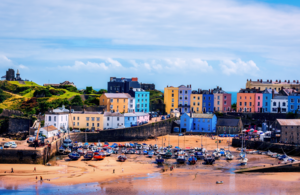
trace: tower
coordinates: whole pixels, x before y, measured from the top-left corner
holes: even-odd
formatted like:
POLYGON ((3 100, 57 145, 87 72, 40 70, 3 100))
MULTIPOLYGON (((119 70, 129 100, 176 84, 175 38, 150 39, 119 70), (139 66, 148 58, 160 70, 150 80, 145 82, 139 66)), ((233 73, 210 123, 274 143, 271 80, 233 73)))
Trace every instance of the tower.
POLYGON ((16 79, 17 80, 21 80, 19 70, 17 70, 16 79))

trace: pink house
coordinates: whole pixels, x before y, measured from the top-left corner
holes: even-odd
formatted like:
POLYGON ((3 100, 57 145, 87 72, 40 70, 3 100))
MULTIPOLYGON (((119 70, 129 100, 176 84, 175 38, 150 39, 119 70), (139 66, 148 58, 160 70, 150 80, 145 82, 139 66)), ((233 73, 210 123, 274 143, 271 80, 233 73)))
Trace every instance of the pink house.
POLYGON ((224 93, 223 96, 223 112, 225 113, 231 111, 231 94, 227 93, 224 93))
POLYGON ((140 112, 136 112, 135 114, 137 118, 137 124, 139 124, 148 123, 149 121, 149 114, 147 113, 140 112))
POLYGON ((258 113, 262 112, 263 100, 263 94, 261 93, 255 93, 255 108, 254 112, 258 112, 258 113))

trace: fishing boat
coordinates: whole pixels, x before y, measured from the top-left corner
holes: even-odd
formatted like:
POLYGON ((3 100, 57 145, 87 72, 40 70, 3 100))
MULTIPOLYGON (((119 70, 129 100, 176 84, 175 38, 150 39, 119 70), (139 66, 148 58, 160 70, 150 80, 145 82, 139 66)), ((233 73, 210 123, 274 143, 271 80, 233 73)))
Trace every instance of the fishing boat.
POLYGON ((65 152, 65 148, 62 146, 61 146, 58 151, 59 154, 64 154, 65 152))
POLYGON ((104 152, 102 151, 98 152, 95 152, 93 156, 94 159, 99 160, 103 160, 106 156, 104 152))
POLYGON ((269 149, 267 153, 268 156, 272 156, 273 155, 273 151, 272 153, 269 149))
POLYGON ((84 150, 85 149, 88 149, 89 145, 88 142, 85 142, 83 145, 84 150))
POLYGON ((77 151, 78 154, 82 156, 84 155, 84 151, 83 148, 78 148, 77 151))
POLYGON ((171 158, 172 157, 172 153, 171 150, 167 150, 167 152, 165 154, 165 158, 171 158))
POLYGON ((204 159, 204 155, 201 151, 197 151, 194 153, 196 158, 200 160, 203 159, 204 159))
POLYGON ((179 153, 181 154, 178 154, 178 156, 176 160, 178 161, 176 162, 180 164, 185 163, 186 159, 185 155, 183 153, 179 153))
POLYGON ((72 140, 68 138, 64 140, 63 145, 65 148, 69 147, 70 148, 74 147, 73 146, 72 140))
POLYGON ((247 165, 248 160, 245 156, 245 158, 240 159, 240 164, 243 165, 247 165))
POLYGON ((231 154, 231 153, 227 153, 229 154, 226 154, 226 160, 233 160, 234 159, 234 155, 231 154))
POLYGON ((221 157, 222 156, 226 156, 225 151, 222 147, 220 150, 221 157))
POLYGON ((212 156, 208 154, 208 155, 205 156, 204 161, 206 164, 211 165, 215 162, 215 158, 212 156))
POLYGON ((147 155, 148 153, 147 149, 146 151, 145 149, 143 152, 144 155, 147 155))
POLYGON ((216 152, 216 150, 213 154, 213 155, 215 159, 216 160, 220 159, 221 155, 221 153, 220 152, 216 152))
POLYGON ((153 157, 154 153, 153 151, 149 151, 148 153, 148 157, 151 158, 153 157))
POLYGON ((164 162, 164 160, 161 155, 157 155, 156 159, 156 163, 159 164, 163 164, 164 162))
POLYGON ((66 153, 64 154, 68 154, 72 152, 72 150, 68 147, 67 147, 64 152, 66 153))
POLYGON ((81 157, 80 156, 77 152, 74 151, 72 152, 67 156, 72 160, 77 160, 81 157))
POLYGON ((118 155, 118 159, 121 163, 122 162, 126 161, 127 157, 123 154, 119 156, 118 155))
POLYGON ((142 145, 141 144, 137 144, 136 147, 137 150, 141 150, 142 149, 142 145))
POLYGON ((93 157, 93 152, 91 151, 86 151, 88 152, 84 155, 84 159, 87 160, 91 160, 93 157))
POLYGON ((82 142, 80 142, 77 144, 79 148, 83 146, 82 142))
POLYGON ((189 164, 192 165, 196 164, 197 160, 197 159, 194 154, 191 154, 188 160, 189 164))

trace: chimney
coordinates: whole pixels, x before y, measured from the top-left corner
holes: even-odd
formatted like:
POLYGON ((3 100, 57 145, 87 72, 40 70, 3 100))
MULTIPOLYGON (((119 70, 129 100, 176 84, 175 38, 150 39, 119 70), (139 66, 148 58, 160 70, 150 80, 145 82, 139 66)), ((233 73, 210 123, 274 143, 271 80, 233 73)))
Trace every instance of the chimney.
POLYGON ((299 84, 299 80, 297 80, 297 84, 299 84))
POLYGON ((209 95, 210 93, 210 88, 209 90, 209 95))
POLYGON ((288 80, 288 83, 290 83, 290 80, 288 80))
POLYGON ((281 80, 279 80, 279 83, 281 83, 281 80))
POLYGON ((275 81, 278 82, 278 80, 275 81))
POLYGON ((274 99, 274 89, 272 89, 272 99, 274 99))
POLYGON ((295 83, 295 80, 293 80, 293 83, 295 83))
POLYGON ((247 81, 248 83, 248 78, 247 81))
POLYGON ((250 78, 250 83, 252 81, 250 78))
POLYGON ((270 83, 272 83, 272 80, 270 80, 270 83))
POLYGON ((219 89, 222 90, 222 87, 219 89))
POLYGON ((269 80, 266 81, 269 82, 269 80))
POLYGON ((257 79, 257 82, 259 82, 259 79, 257 79))
POLYGON ((285 88, 282 86, 281 89, 282 90, 285 88))
POLYGON ((168 89, 168 84, 167 87, 168 89))
POLYGON ((192 88, 192 85, 190 83, 190 88, 192 88))
POLYGON ((217 86, 217 89, 219 89, 219 86, 217 86))
POLYGON ((262 79, 261 78, 260 83, 262 83, 262 79))

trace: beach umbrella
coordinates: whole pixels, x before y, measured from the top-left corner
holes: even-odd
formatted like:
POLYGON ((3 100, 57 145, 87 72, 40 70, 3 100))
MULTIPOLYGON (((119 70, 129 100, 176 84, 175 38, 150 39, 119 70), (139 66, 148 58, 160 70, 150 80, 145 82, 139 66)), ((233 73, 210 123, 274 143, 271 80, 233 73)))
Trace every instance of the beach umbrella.
POLYGON ((250 132, 250 129, 245 131, 248 132, 246 133, 250 132))
POLYGON ((254 129, 251 129, 250 132, 254 132, 254 129))

